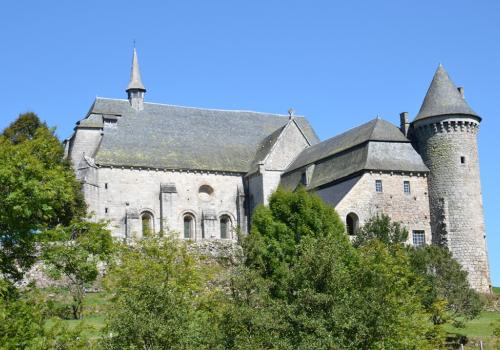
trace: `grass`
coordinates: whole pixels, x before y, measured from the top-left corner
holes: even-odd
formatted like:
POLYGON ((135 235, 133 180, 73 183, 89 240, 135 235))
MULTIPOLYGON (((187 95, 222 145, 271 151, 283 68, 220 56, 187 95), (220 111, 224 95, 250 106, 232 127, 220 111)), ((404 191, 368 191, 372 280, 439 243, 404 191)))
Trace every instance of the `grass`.
POLYGON ((479 318, 472 320, 467 322, 464 328, 457 328, 450 325, 446 325, 445 330, 450 333, 465 335, 469 337, 478 338, 487 338, 492 337, 493 328, 492 323, 495 321, 500 320, 500 312, 495 312, 485 311, 481 313, 479 318))
MULTIPOLYGON (((65 319, 61 319, 57 317, 53 317, 46 322, 46 327, 50 327, 59 322, 66 326, 70 329, 74 329, 81 325, 84 327, 82 334, 91 338, 96 338, 101 336, 101 330, 104 328, 105 324, 106 311, 109 304, 109 298, 107 294, 103 292, 96 293, 87 293, 84 300, 83 320, 65 319)), ((67 291, 59 290, 58 293, 62 299, 68 299, 67 291)))

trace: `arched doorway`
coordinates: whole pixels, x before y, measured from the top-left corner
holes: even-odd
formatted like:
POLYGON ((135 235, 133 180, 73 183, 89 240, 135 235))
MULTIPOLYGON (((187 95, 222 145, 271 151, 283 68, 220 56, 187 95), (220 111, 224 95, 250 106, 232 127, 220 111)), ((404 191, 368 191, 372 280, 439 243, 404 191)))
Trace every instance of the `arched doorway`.
POLYGON ((231 230, 232 226, 230 218, 228 215, 222 215, 220 218, 220 238, 223 239, 230 239, 231 237, 231 230))
POLYGON ((356 234, 358 230, 359 226, 359 220, 358 216, 354 213, 350 212, 346 217, 346 225, 347 233, 352 236, 356 234))

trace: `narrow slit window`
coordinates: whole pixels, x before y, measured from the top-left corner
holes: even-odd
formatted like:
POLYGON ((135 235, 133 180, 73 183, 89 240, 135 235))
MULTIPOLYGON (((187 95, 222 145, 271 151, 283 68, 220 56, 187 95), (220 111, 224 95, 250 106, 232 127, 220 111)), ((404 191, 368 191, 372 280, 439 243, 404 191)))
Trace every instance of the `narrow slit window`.
POLYGON ((105 189, 108 189, 108 183, 105 183, 104 185, 105 189))
POLYGON ((461 164, 465 164, 465 156, 461 156, 460 158, 461 164))

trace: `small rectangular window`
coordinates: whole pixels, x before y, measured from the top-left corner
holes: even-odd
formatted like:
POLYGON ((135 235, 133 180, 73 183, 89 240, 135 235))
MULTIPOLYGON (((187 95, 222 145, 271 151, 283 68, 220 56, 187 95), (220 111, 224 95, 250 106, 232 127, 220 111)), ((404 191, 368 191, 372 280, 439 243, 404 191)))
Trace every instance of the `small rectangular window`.
POLYGON ((382 181, 383 180, 375 180, 375 186, 376 192, 381 193, 383 192, 382 181))
POLYGON ((425 245, 425 231, 418 230, 414 230, 412 235, 413 237, 413 245, 416 247, 420 247, 425 245))
POLYGON ((108 183, 105 183, 104 185, 105 189, 108 189, 108 183))
POLYGON ((461 164, 465 164, 465 157, 463 156, 461 156, 460 160, 461 158, 461 164))
POLYGON ((409 194, 411 193, 410 182, 408 181, 404 181, 404 192, 405 194, 409 194))
POLYGON ((105 210, 105 214, 109 213, 108 212, 108 208, 106 206, 105 210))

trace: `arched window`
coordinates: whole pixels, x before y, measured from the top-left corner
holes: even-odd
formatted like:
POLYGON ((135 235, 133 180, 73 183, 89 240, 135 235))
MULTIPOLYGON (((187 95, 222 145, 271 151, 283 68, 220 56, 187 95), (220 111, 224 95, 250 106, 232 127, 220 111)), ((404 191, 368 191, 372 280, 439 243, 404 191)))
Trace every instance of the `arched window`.
POLYGON ((142 235, 143 237, 147 237, 152 235, 154 231, 153 228, 153 215, 149 212, 144 212, 141 214, 142 228, 142 235))
POLYGON ((220 238, 223 239, 230 239, 231 237, 231 221, 229 216, 227 215, 222 215, 220 218, 220 238))
POLYGON ((187 239, 192 239, 194 236, 194 217, 190 214, 185 214, 184 217, 184 238, 187 239))
POLYGON ((358 216, 354 213, 352 213, 352 212, 348 214, 346 218, 346 225, 347 231, 349 235, 355 235, 357 232, 359 225, 359 220, 358 216))

